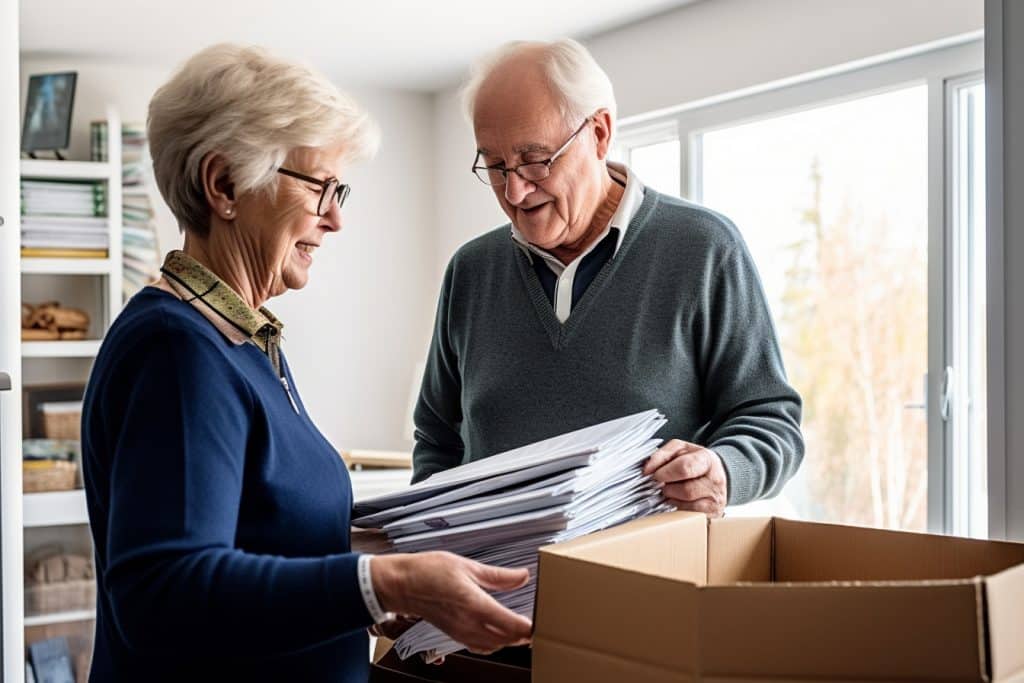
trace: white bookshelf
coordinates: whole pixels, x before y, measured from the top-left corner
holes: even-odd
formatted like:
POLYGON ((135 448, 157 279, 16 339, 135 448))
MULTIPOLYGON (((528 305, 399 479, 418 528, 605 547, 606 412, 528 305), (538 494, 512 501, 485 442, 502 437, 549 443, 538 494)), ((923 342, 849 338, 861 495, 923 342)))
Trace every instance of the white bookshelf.
POLYGON ((72 275, 80 274, 87 275, 109 275, 116 266, 110 258, 99 259, 81 258, 21 258, 21 274, 72 275))
MULTIPOLYGON (((21 179, 105 181, 106 185, 109 245, 107 258, 21 258, 19 262, 23 291, 30 285, 34 296, 44 295, 74 306, 88 309, 93 318, 90 336, 102 337, 122 308, 122 177, 121 122, 116 109, 107 108, 107 162, 28 160, 20 161, 21 179)), ((18 492, 24 552, 53 543, 56 538, 70 552, 82 552, 88 542, 88 516, 84 490, 37 493, 18 492)), ((99 351, 102 339, 55 341, 25 341, 20 344, 23 377, 53 378, 57 381, 79 381, 99 351)), ((95 620, 95 609, 84 609, 37 615, 18 614, 22 630, 95 620)), ((5 657, 20 657, 22 652, 4 652, 5 657)), ((24 600, 8 603, 16 604, 19 612, 23 610, 24 600)), ((21 460, 20 452, 4 456, 21 460)), ((34 304, 46 299, 28 299, 34 304)), ((23 579, 19 573, 17 580, 19 586, 23 579)))
MULTIPOLYGON (((112 162, 70 161, 27 159, 21 160, 21 178, 55 180, 107 180, 117 173, 117 183, 121 184, 119 154, 117 160, 112 162)), ((120 138, 116 142, 120 147, 120 138)), ((108 122, 111 117, 108 111, 108 122)))
POLYGON ((28 616, 24 618, 24 627, 40 626, 96 619, 96 610, 89 610, 77 610, 38 615, 28 616))
POLYGON ((82 340, 66 341, 34 341, 22 343, 22 359, 71 358, 88 358, 96 356, 102 340, 82 340))
POLYGON ((353 490, 353 500, 359 500, 398 491, 407 487, 411 479, 412 470, 408 468, 396 468, 392 469, 374 469, 352 470, 349 474, 353 490))
MULTIPOLYGON (((105 295, 101 307, 105 318, 104 327, 109 326, 122 307, 122 217, 121 120, 115 108, 107 108, 108 139, 107 162, 37 160, 29 159, 21 160, 20 170, 22 179, 65 180, 101 180, 107 183, 108 234, 108 255, 106 259, 21 258, 21 274, 66 275, 99 275, 105 278, 105 295)), ((72 342, 77 346, 59 347, 55 346, 43 347, 36 344, 63 344, 69 342, 33 342, 23 344, 23 357, 43 358, 48 357, 78 357, 95 355, 99 344, 90 345, 82 342, 72 342), (26 346, 29 353, 37 353, 42 355, 26 355, 26 346)))
POLYGON ((85 495, 83 488, 69 491, 27 493, 23 494, 23 526, 27 528, 60 526, 66 525, 89 524, 85 495))

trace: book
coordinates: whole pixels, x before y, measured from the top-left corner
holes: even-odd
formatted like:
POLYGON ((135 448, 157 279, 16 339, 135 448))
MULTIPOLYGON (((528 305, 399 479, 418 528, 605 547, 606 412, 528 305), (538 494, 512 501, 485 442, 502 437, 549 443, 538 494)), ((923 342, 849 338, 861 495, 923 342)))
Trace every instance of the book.
POLYGON ((39 180, 22 180, 20 185, 21 207, 21 215, 100 217, 107 215, 107 196, 106 185, 102 182, 91 181, 39 180))
POLYGON ((90 250, 99 249, 104 250, 108 249, 109 244, 106 236, 70 236, 63 235, 52 237, 41 236, 35 237, 22 237, 21 243, 23 249, 85 249, 90 250))
POLYGON ((42 229, 62 229, 85 230, 93 231, 98 230, 105 232, 110 228, 107 217, 59 216, 22 216, 21 221, 21 230, 42 229))
POLYGON ((35 679, 39 683, 76 683, 67 640, 64 636, 35 642, 28 645, 29 656, 35 679))
POLYGON ((108 257, 108 249, 79 249, 22 247, 21 252, 21 257, 26 258, 87 258, 91 259, 104 258, 108 257))
MULTIPOLYGON (((159 271, 160 253, 155 224, 155 210, 150 187, 151 161, 149 157, 145 123, 141 122, 123 122, 121 127, 122 215, 123 231, 122 235, 124 280, 122 288, 125 300, 147 284, 155 279, 159 271)), ((107 161, 109 128, 105 120, 91 123, 91 157, 97 161, 107 161)))

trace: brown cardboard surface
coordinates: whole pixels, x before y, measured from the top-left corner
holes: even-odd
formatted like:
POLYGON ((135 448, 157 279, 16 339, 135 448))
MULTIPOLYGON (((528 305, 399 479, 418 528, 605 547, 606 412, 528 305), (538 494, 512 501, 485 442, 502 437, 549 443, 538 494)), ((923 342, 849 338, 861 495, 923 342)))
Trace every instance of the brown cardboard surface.
POLYGON ((775 580, 780 582, 845 580, 880 581, 965 579, 995 573, 1024 562, 1024 544, 1007 543, 849 526, 795 521, 777 518, 775 522, 775 580))
POLYGON ((384 637, 377 637, 374 646, 374 650, 370 661, 373 663, 379 662, 393 647, 394 641, 384 637))
MULTIPOLYGON (((702 676, 699 683, 765 683, 769 681, 773 683, 838 683, 835 677, 823 678, 802 677, 798 678, 778 677, 754 677, 732 676, 725 677, 711 676, 702 676)), ((879 683, 878 679, 862 679, 843 677, 840 683, 879 683)), ((888 683, 897 683, 892 679, 883 679, 888 683)), ((911 679, 916 683, 921 683, 920 679, 911 679)), ((969 679, 968 683, 972 683, 977 679, 969 679)))
POLYGON ((773 520, 769 518, 725 518, 710 521, 708 531, 708 553, 707 584, 718 585, 740 582, 766 582, 772 580, 772 560, 773 520))
MULTIPOLYGON (((674 623, 682 615, 691 614, 696 608, 696 584, 706 583, 707 532, 705 515, 695 513, 668 513, 631 522, 627 534, 619 526, 562 544, 542 548, 539 557, 539 577, 535 611, 534 666, 547 672, 542 680, 563 680, 562 674, 587 668, 585 652, 600 652, 608 661, 602 669, 606 674, 623 669, 673 671, 678 681, 679 672, 694 668, 697 660, 696 634, 691 628, 681 633, 674 623), (637 597, 643 596, 644 609, 638 609, 637 597)), ((657 681, 659 673, 645 680, 657 681)))
POLYGON ((1019 566, 986 579, 986 603, 988 615, 989 637, 993 680, 1000 682, 1005 681, 1024 681, 1024 566, 1019 566))
POLYGON ((988 576, 1024 561, 1024 545, 773 519, 726 519, 700 523, 706 537, 699 539, 693 517, 675 514, 652 517, 542 552, 534 638, 534 681, 541 683, 570 680, 663 682, 668 680, 731 683, 774 681, 995 681, 1024 683, 1024 565, 988 576), (698 571, 665 566, 676 558, 687 563, 704 553, 705 576, 687 579, 698 571), (693 545, 688 549, 675 546, 680 538, 693 545))
MULTIPOLYGON (((689 619, 697 610, 697 587, 692 583, 607 566, 577 558, 542 552, 540 558, 538 587, 533 638, 535 653, 549 653, 555 645, 599 652, 606 656, 681 672, 694 671, 698 660, 696 634, 689 619)), ((540 660, 534 659, 535 670, 540 660)))
POLYGON ((640 519, 625 525, 597 532, 571 541, 542 548, 540 554, 551 553, 567 557, 579 557, 611 567, 619 567, 654 575, 703 585, 707 578, 706 552, 707 542, 706 518, 703 514, 687 512, 671 512, 640 519))
POLYGON ((967 582, 952 582, 941 585, 894 584, 871 587, 815 584, 708 587, 700 590, 699 626, 702 673, 711 676, 790 678, 954 681, 977 680, 982 658, 976 613, 977 584, 967 582))
POLYGON ((533 683, 562 683, 571 682, 588 683, 688 683, 698 680, 695 672, 680 672, 646 662, 573 646, 568 644, 541 639, 534 642, 534 661, 533 683))

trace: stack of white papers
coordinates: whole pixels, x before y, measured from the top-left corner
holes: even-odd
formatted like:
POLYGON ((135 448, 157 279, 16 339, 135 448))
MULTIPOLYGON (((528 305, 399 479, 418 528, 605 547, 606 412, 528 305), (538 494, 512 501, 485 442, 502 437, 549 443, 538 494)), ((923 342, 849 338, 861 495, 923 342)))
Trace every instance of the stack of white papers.
MULTIPOLYGON (((577 537, 653 513, 673 509, 662 497, 660 485, 641 473, 643 464, 656 450, 661 441, 652 437, 667 421, 657 410, 650 410, 548 439, 439 473, 402 491, 356 502, 353 525, 365 529, 378 529, 385 535, 389 552, 450 551, 490 565, 530 568, 531 581, 523 588, 493 596, 502 604, 518 613, 532 618, 538 547, 577 537)), ((419 622, 396 641, 395 648, 402 659, 422 651, 441 656, 464 648, 427 622, 419 622)))

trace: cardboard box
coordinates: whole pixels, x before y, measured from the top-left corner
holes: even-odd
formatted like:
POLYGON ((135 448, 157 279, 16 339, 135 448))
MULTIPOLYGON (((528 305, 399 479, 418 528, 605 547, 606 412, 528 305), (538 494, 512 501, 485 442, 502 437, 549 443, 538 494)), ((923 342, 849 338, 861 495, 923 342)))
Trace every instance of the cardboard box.
POLYGON ((533 652, 534 683, 573 681, 651 683, 687 681, 1024 681, 1024 545, 767 518, 728 518, 709 522, 700 514, 672 513, 651 517, 541 550, 533 652))

